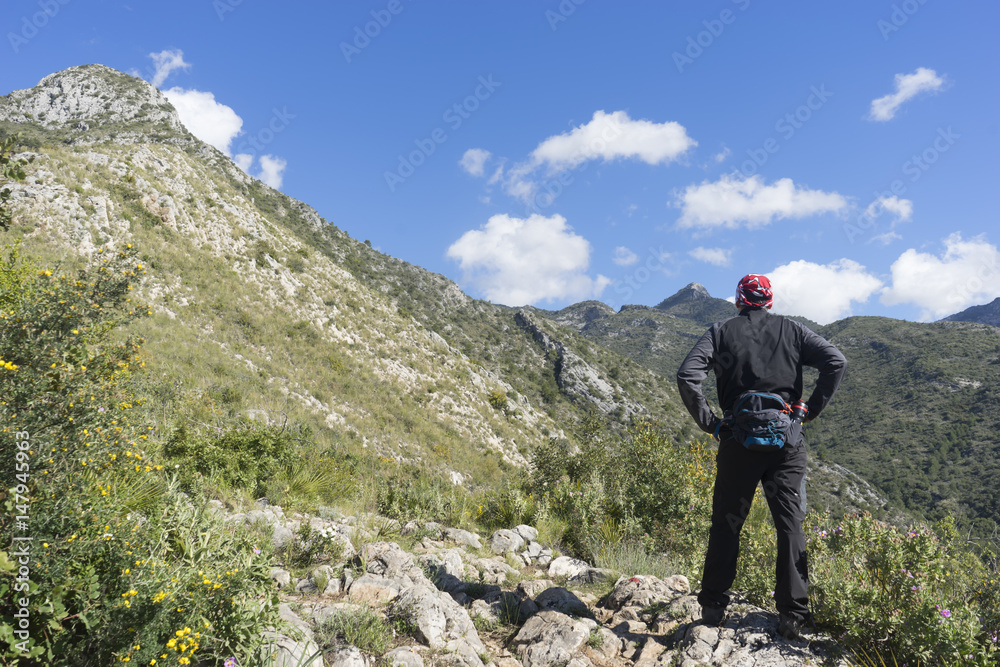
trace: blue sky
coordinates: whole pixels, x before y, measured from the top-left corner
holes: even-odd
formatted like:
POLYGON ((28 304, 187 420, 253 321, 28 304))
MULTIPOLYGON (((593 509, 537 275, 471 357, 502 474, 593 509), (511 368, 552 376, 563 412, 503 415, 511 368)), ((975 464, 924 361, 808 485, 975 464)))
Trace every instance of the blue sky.
POLYGON ((851 315, 880 315, 912 320, 933 320, 1000 296, 998 156, 998 4, 925 0, 817 3, 734 0, 611 3, 594 0, 479 2, 388 0, 326 3, 206 0, 154 3, 89 0, 35 0, 3 2, 0 93, 35 85, 44 75, 75 65, 98 63, 141 76, 164 90, 194 133, 221 148, 246 170, 316 208, 329 221, 384 252, 455 279, 469 294, 499 303, 557 308, 592 297, 610 304, 655 304, 690 282, 703 283, 714 296, 731 297, 740 276, 751 271, 771 275, 778 311, 804 315, 823 323, 851 315))

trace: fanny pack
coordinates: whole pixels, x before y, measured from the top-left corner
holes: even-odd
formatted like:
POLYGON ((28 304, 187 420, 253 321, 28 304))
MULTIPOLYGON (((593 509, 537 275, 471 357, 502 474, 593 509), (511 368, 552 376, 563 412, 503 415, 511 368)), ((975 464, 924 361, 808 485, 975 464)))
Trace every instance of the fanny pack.
POLYGON ((769 452, 779 451, 788 442, 789 432, 793 423, 791 416, 791 407, 779 395, 766 392, 748 391, 739 396, 732 410, 728 412, 716 427, 716 438, 722 425, 728 426, 734 439, 750 451, 769 452))

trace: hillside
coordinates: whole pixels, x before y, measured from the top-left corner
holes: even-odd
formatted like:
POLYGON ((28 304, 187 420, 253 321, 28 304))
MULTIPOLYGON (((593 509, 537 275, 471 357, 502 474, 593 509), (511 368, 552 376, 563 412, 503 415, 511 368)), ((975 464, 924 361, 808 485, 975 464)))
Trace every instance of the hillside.
POLYGON ((963 322, 914 323, 875 317, 854 317, 825 326, 819 331, 842 350, 849 360, 849 370, 841 390, 822 419, 809 426, 819 455, 841 463, 875 483, 896 505, 930 518, 955 517, 967 527, 976 523, 980 535, 991 535, 1000 517, 1000 449, 996 437, 1000 397, 1000 328, 963 322))
MULTIPOLYGON (((1000 403, 1000 330, 990 325, 963 323, 992 306, 982 306, 937 323, 925 324, 873 317, 853 317, 824 326, 796 318, 837 345, 849 359, 848 372, 842 387, 823 418, 807 426, 807 437, 814 454, 810 478, 811 501, 830 508, 861 507, 878 512, 894 507, 916 517, 935 519, 952 516, 979 535, 990 536, 1000 518, 1000 448, 994 435, 1000 423, 996 408, 1000 403), (876 494, 863 483, 831 479, 834 470, 848 471, 875 485, 876 494), (826 472, 816 474, 820 463, 826 472)), ((625 306, 617 313, 597 309, 588 301, 549 314, 553 320, 576 328, 582 335, 671 379, 692 345, 712 322, 734 316, 734 307, 726 300, 711 298, 702 286, 692 283, 655 307, 625 306)), ((705 395, 714 396, 714 386, 709 381, 705 395)))
POLYGON ((141 324, 149 370, 145 407, 161 443, 179 426, 215 428, 246 418, 293 424, 319 451, 330 449, 411 464, 446 480, 469 480, 470 488, 495 481, 508 466, 523 467, 535 446, 552 438, 576 440, 574 430, 581 417, 593 409, 617 423, 642 416, 679 424, 673 387, 627 359, 601 351, 574 332, 535 316, 468 298, 452 281, 378 252, 353 239, 305 205, 247 176, 222 154, 188 134, 167 99, 145 82, 100 65, 76 67, 44 78, 34 89, 13 92, 0 101, 0 132, 19 133, 33 160, 26 181, 12 186, 16 224, 8 237, 22 239, 25 251, 71 266, 128 243, 136 246, 151 270, 140 294, 152 303, 153 316, 141 324))
MULTIPOLYGON (((8 165, 8 137, 20 134, 25 177, 4 169, 0 221, 13 209, 0 263, 0 448, 16 466, 3 475, 7 511, 0 530, 12 551, 0 551, 0 609, 20 623, 0 625, 4 664, 99 665, 112 664, 289 665, 646 666, 652 664, 835 664, 886 651, 911 663, 958 658, 988 664, 997 651, 996 565, 969 552, 948 522, 907 531, 872 518, 809 512, 810 594, 816 621, 797 638, 779 638, 773 599, 776 537, 760 495, 748 510, 730 614, 718 629, 703 624, 695 596, 711 515, 715 453, 678 404, 671 366, 709 322, 733 311, 694 283, 656 307, 610 308, 592 301, 556 312, 501 307, 467 297, 453 282, 359 243, 309 207, 248 177, 225 156, 189 134, 163 95, 138 79, 95 65, 67 69, 0 100, 0 158, 8 165)), ((890 347, 943 390, 978 389, 974 357, 996 359, 961 332, 990 332, 984 325, 944 323, 937 328, 957 342, 933 358, 919 349, 938 340, 915 328, 890 347)), ((816 459, 810 473, 810 506, 890 511, 877 491, 831 456, 816 459)), ((846 321, 831 332, 859 360, 869 354, 871 323, 846 321)), ((921 397, 927 424, 939 397, 921 397)), ((981 435, 968 419, 968 442, 981 435)))
POLYGON ((974 322, 993 326, 1000 327, 1000 296, 988 304, 973 306, 953 315, 946 317, 942 321, 974 322))

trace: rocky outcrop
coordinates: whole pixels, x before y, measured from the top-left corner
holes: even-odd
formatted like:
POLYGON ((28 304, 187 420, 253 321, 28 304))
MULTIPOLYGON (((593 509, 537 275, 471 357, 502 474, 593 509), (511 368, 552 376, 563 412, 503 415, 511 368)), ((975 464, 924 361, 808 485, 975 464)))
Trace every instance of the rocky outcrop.
POLYGON ((628 398, 620 386, 608 381, 585 359, 548 333, 541 326, 527 311, 522 309, 515 314, 515 323, 531 335, 534 341, 549 355, 555 357, 555 371, 557 384, 562 391, 571 397, 591 405, 603 414, 619 412, 624 416, 640 415, 647 412, 642 406, 628 398))
POLYGON ((70 68, 44 77, 34 88, 12 91, 0 107, 0 120, 19 124, 36 123, 51 131, 57 131, 67 143, 91 144, 111 138, 118 143, 152 142, 167 139, 175 143, 193 143, 197 141, 182 124, 174 107, 159 90, 140 79, 102 65, 85 65, 70 68))
MULTIPOLYGON (((370 541, 351 554, 316 566, 297 578, 278 566, 271 573, 285 602, 279 607, 282 626, 271 630, 265 641, 276 664, 327 664, 345 667, 369 667, 380 662, 393 667, 423 667, 426 663, 473 667, 694 667, 698 665, 768 667, 825 664, 844 666, 836 660, 831 639, 806 631, 800 639, 787 641, 778 636, 776 614, 742 603, 734 603, 722 627, 709 627, 699 623, 700 608, 685 576, 615 575, 579 559, 559 555, 538 543, 537 529, 524 525, 495 531, 487 536, 430 523, 409 522, 401 529, 414 542, 418 534, 426 535, 408 551, 393 541, 370 541), (384 655, 368 655, 352 645, 323 643, 321 628, 336 615, 359 618, 362 612, 382 614, 404 631, 384 655), (594 582, 616 582, 600 599, 595 595, 594 582), (525 556, 537 548, 554 556, 545 562, 525 556)), ((245 522, 247 515, 257 510, 264 521, 282 522, 285 513, 278 506, 260 504, 254 511, 226 516, 232 522, 245 522)), ((385 524, 387 519, 345 517, 320 523, 351 527, 358 535, 365 534, 367 522, 385 524)), ((296 522, 320 522, 314 517, 295 514, 296 522)))

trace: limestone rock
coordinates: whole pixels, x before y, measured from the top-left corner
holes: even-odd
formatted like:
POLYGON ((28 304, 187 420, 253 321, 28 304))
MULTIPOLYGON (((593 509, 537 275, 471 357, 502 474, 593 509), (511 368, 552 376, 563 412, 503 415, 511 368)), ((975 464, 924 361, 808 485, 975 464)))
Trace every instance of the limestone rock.
POLYGON ((486 650, 467 611, 456 603, 451 597, 425 585, 415 585, 403 591, 398 600, 394 605, 396 612, 402 614, 410 620, 416 628, 416 639, 433 649, 441 650, 446 649, 458 655, 465 664, 481 666, 482 662, 478 655, 486 650))
POLYGON ((566 556, 561 556, 551 561, 548 567, 548 576, 551 578, 561 577, 574 578, 590 568, 590 565, 584 561, 566 556))
POLYGON ((497 554, 502 554, 510 552, 519 552, 525 545, 525 540, 517 533, 511 530, 501 529, 494 532, 490 539, 490 549, 497 554))
POLYGON ((582 621, 574 619, 558 611, 547 610, 540 612, 527 621, 512 641, 512 648, 522 659, 523 667, 547 667, 558 664, 566 665, 574 658, 576 653, 585 645, 590 634, 590 627, 582 621))

